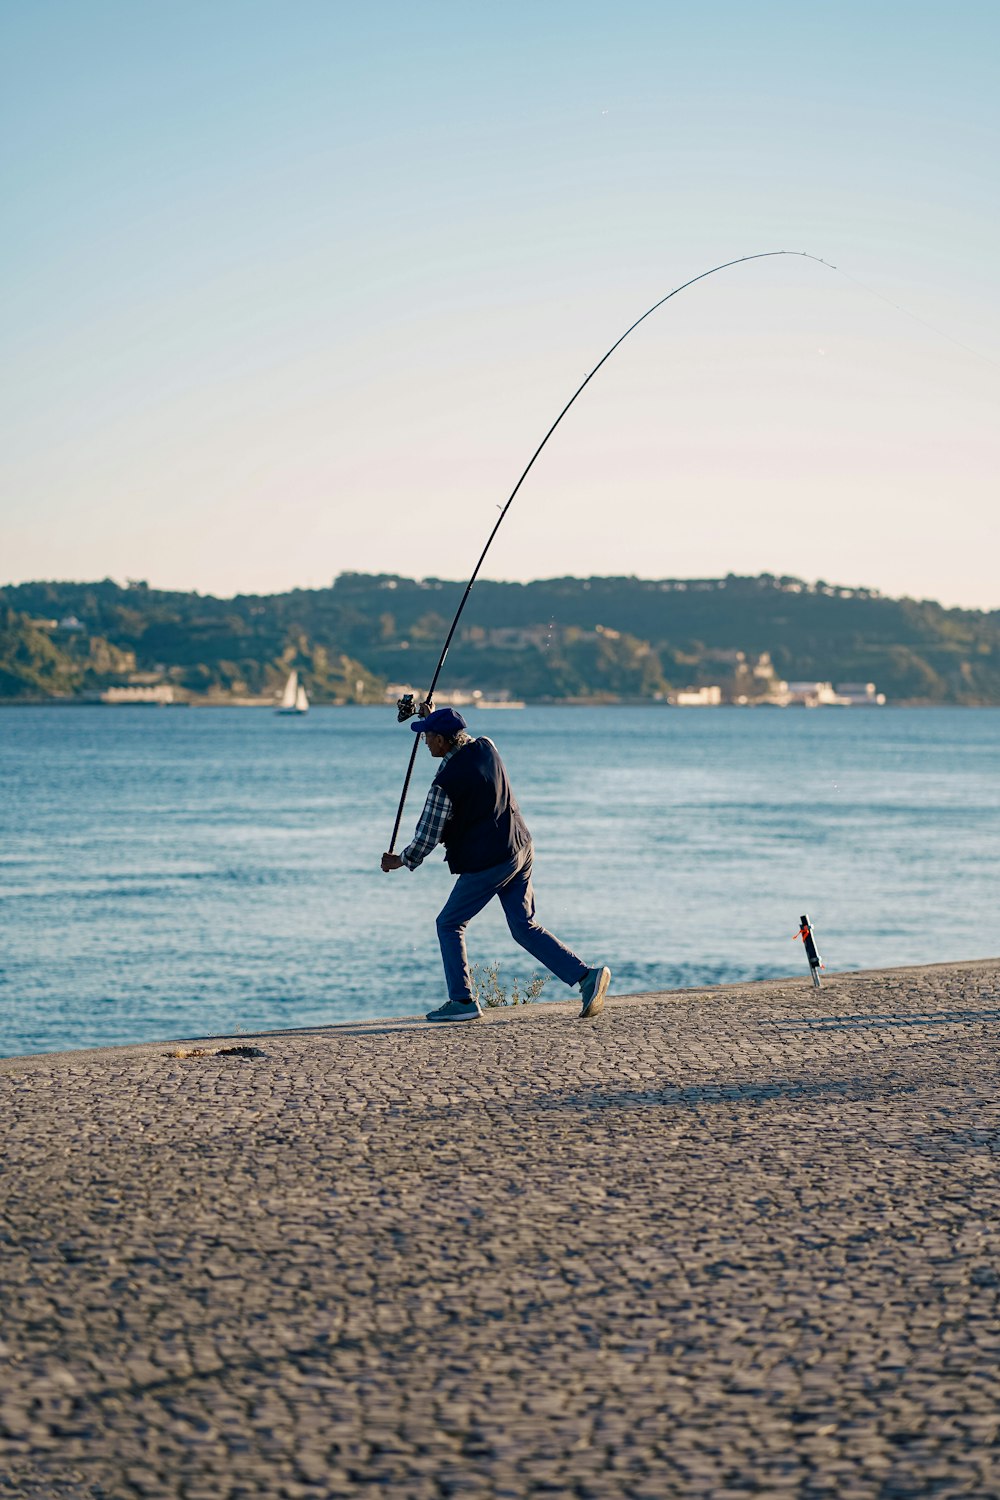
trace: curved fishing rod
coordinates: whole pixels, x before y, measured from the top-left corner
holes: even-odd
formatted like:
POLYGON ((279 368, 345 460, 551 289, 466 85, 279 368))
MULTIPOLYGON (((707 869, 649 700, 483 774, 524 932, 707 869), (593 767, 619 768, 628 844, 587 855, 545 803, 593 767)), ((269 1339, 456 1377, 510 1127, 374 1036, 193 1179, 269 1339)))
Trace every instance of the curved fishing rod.
MULTIPOLYGON (((835 270, 831 263, 808 253, 783 250, 774 252, 763 252, 737 258, 714 267, 679 285, 654 304, 624 332, 589 373, 567 402, 540 442, 520 476, 491 531, 466 587, 448 633, 424 701, 430 703, 461 616, 489 549, 512 503, 537 459, 563 418, 596 374, 634 329, 672 298, 696 283, 730 267, 758 259, 791 256, 806 258, 835 270)), ((399 829, 419 745, 419 735, 415 735, 388 851, 394 852, 399 829)), ((399 700, 399 722, 413 717, 417 710, 410 696, 399 700)))

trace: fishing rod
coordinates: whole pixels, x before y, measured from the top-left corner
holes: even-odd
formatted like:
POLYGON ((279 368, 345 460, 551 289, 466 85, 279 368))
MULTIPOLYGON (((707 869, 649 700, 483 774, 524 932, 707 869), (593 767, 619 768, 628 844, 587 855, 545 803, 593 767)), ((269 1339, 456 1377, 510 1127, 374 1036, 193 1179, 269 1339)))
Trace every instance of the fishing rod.
MULTIPOLYGON (((538 457, 566 414, 586 387, 611 356, 637 327, 667 302, 684 290, 702 280, 730 267, 759 259, 792 256, 809 259, 834 270, 838 269, 821 258, 808 253, 783 250, 774 252, 763 252, 737 258, 714 267, 684 282, 655 303, 622 334, 589 373, 567 402, 540 442, 515 485, 491 531, 466 587, 448 632, 427 693, 423 702, 432 706, 434 692, 463 611, 491 545, 509 509, 538 457)), ((415 734, 388 851, 393 854, 413 771, 420 736, 415 734)), ((419 711, 412 694, 407 694, 397 702, 398 722, 404 722, 416 715, 419 711)))

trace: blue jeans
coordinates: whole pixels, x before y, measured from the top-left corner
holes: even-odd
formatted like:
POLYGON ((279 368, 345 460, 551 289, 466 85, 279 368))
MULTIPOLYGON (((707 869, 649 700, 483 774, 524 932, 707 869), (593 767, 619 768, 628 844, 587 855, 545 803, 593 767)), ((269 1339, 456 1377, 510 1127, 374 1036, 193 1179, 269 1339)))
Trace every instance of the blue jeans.
POLYGON ((495 896, 499 897, 511 934, 515 941, 568 986, 577 985, 588 971, 581 959, 535 921, 535 905, 531 878, 533 851, 530 845, 508 861, 483 871, 459 875, 451 894, 436 923, 450 1000, 469 1001, 473 997, 465 940, 465 927, 495 896))

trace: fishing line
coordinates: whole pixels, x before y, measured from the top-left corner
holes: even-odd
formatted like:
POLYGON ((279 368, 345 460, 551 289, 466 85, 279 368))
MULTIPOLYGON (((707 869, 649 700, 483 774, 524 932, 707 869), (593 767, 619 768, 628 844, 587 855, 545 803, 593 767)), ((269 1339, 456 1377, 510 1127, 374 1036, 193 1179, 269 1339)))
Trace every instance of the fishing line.
POLYGON ((887 296, 866 284, 842 268, 832 267, 842 276, 869 295, 876 298, 903 315, 964 351, 989 364, 996 369, 1000 369, 1000 363, 989 355, 967 344, 905 307, 893 301, 887 296))
MULTIPOLYGON (((491 531, 466 587, 448 633, 424 701, 430 703, 462 613, 490 547, 509 509, 535 462, 564 417, 586 387, 611 356, 637 327, 667 302, 687 288, 708 277, 736 265, 767 258, 794 256, 808 259, 835 271, 838 267, 808 252, 783 251, 763 252, 737 258, 714 267, 684 282, 655 303, 624 332, 588 374, 567 402, 540 442, 515 485, 491 531)), ((388 851, 393 854, 420 741, 420 735, 415 734, 388 851)), ((413 716, 418 711, 411 695, 406 695, 398 703, 398 717, 401 722, 413 716)))

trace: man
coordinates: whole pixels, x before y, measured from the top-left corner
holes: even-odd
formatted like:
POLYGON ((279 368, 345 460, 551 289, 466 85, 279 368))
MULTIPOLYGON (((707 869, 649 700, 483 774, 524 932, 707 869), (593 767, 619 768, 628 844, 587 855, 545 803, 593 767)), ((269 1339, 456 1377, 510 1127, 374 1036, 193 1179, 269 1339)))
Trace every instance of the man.
POLYGON ((439 842, 444 842, 448 866, 459 877, 446 904, 436 920, 449 997, 447 1003, 427 1014, 428 1021, 463 1021, 480 1019, 482 1011, 472 991, 465 941, 466 924, 498 895, 513 938, 564 983, 581 988, 583 1017, 594 1017, 601 1011, 610 980, 610 971, 606 966, 589 967, 536 921, 531 877, 533 852, 531 837, 521 815, 498 752, 488 737, 472 738, 462 715, 450 708, 428 711, 411 724, 413 732, 423 734, 431 757, 442 762, 432 784, 412 842, 399 855, 384 853, 381 870, 416 869, 439 842))

